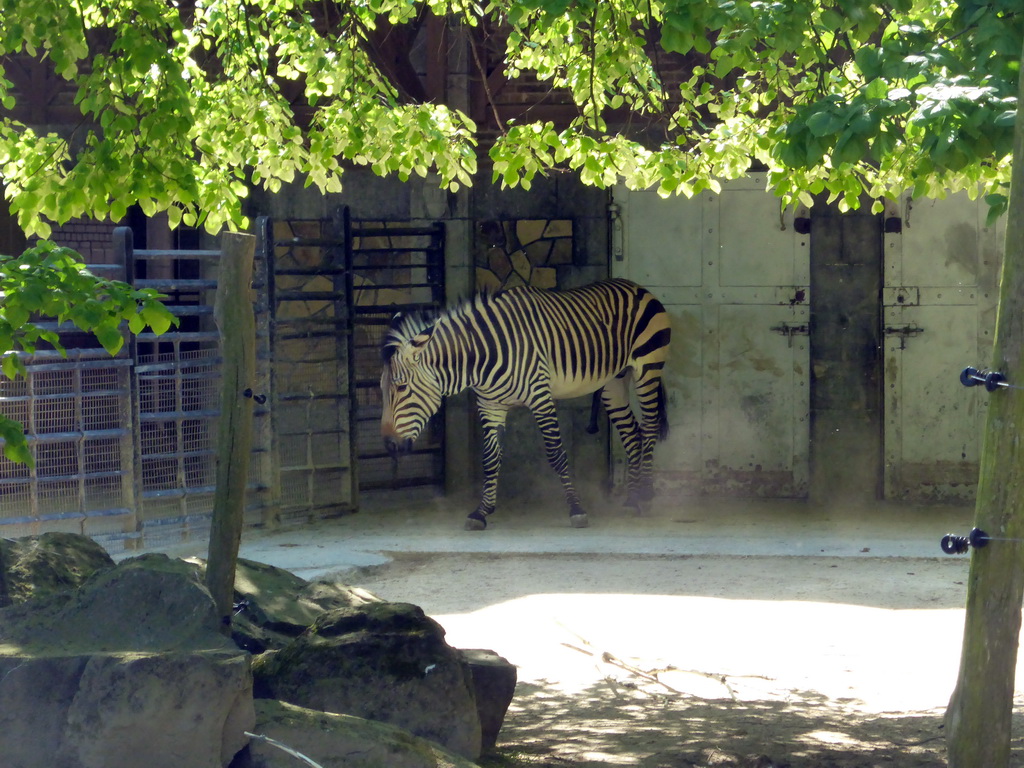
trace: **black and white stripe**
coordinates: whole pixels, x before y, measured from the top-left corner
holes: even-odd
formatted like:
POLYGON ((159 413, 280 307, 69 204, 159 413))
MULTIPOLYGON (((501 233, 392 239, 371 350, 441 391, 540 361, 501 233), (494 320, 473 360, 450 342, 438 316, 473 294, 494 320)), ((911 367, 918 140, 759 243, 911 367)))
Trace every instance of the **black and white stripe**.
POLYGON ((670 331, 668 316, 662 304, 644 287, 618 278, 567 291, 547 291, 526 287, 479 295, 435 317, 421 315, 395 316, 383 346, 384 367, 381 380, 383 400, 382 436, 392 456, 409 449, 445 397, 471 387, 477 395, 484 432, 484 486, 480 505, 467 519, 467 529, 484 529, 487 516, 494 511, 505 421, 509 408, 522 405, 531 409, 541 430, 549 463, 561 478, 573 526, 584 527, 588 521, 570 476, 567 456, 562 444, 554 400, 597 393, 622 439, 629 461, 627 504, 637 505, 653 496, 651 474, 654 443, 667 434, 666 404, 661 377, 669 349, 670 331), (629 404, 629 379, 634 385, 641 413, 638 422, 629 404))

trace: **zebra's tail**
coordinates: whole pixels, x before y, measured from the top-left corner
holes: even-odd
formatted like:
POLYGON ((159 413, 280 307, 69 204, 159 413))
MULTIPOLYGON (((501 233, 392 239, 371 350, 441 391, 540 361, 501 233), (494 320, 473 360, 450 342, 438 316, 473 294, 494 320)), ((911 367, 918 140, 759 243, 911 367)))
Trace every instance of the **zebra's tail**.
POLYGON ((667 398, 663 381, 659 379, 657 394, 658 439, 663 440, 667 439, 669 432, 669 423, 667 413, 667 398))

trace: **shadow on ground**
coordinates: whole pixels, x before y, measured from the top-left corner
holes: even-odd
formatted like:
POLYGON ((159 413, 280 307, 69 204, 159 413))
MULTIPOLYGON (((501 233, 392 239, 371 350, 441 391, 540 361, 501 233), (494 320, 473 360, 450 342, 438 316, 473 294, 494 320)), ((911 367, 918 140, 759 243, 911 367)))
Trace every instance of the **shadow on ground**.
MULTIPOLYGON (((583 768, 624 764, 641 768, 691 768, 698 766, 757 768, 875 768, 886 765, 901 768, 941 768, 946 765, 942 711, 868 715, 811 691, 795 692, 788 701, 707 700, 675 695, 661 695, 609 681, 596 684, 586 691, 567 694, 543 683, 520 685, 499 741, 497 752, 482 759, 483 768, 515 768, 533 766, 571 766, 583 768)), ((1011 764, 1019 765, 1024 753, 1024 745, 1017 739, 1011 764)))

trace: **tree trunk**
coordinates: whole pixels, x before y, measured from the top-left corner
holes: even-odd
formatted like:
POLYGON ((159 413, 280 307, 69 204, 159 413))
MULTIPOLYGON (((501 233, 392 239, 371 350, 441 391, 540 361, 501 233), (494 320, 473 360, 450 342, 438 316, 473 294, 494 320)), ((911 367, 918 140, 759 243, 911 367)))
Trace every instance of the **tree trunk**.
POLYGON ((252 387, 255 369, 255 327, 251 291, 255 239, 250 235, 227 233, 223 237, 214 312, 221 339, 223 363, 221 401, 217 450, 216 485, 207 563, 206 582, 215 602, 223 633, 230 634, 235 569, 240 541, 251 449, 253 414, 252 387))
MULTIPOLYGON (((1001 388, 989 395, 980 391, 978 396, 990 397, 977 492, 975 525, 991 536, 1015 541, 996 540, 973 552, 968 583, 965 628, 959 677, 946 714, 949 768, 1006 768, 1009 764, 1013 698, 1024 583, 1024 547, 1019 539, 1024 538, 1024 390, 1001 388)), ((1009 205, 992 368, 1005 374, 1010 385, 1024 385, 1024 312, 1019 300, 1024 294, 1024 117, 1020 105, 1024 105, 1024 76, 1020 76, 1009 205)))

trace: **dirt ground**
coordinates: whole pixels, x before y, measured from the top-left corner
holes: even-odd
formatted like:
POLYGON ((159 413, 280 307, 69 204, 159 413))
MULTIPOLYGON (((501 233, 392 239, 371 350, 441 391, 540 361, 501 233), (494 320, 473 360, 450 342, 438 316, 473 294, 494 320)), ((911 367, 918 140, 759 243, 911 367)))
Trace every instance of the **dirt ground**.
MULTIPOLYGON (((972 510, 870 505, 862 509, 823 509, 810 504, 718 504, 674 499, 639 519, 615 509, 596 510, 589 529, 570 529, 563 514, 536 506, 504 507, 483 534, 461 531, 464 504, 447 499, 422 500, 418 492, 413 499, 316 525, 243 539, 242 555, 284 567, 308 578, 336 578, 392 600, 416 603, 443 625, 453 647, 494 649, 518 667, 519 684, 495 753, 480 762, 489 768, 638 766, 642 768, 691 768, 695 766, 755 766, 759 768, 931 768, 946 765, 943 715, 957 677, 969 558, 944 556, 937 545, 943 533, 969 531, 972 510)), ((1014 738, 1013 765, 1024 766, 1024 737, 1014 738)), ((1024 735, 1024 719, 1018 715, 1014 733, 1024 735)))
MULTIPOLYGON (((519 684, 495 754, 482 763, 491 766, 640 766, 647 768, 719 766, 872 768, 878 766, 921 768, 946 765, 942 715, 956 677, 963 618, 965 559, 673 556, 390 553, 391 564, 360 569, 346 579, 387 599, 417 603, 444 626, 453 646, 492 648, 518 666, 519 684)), ((1024 762, 1024 743, 1015 742, 1015 760, 1024 762)))

